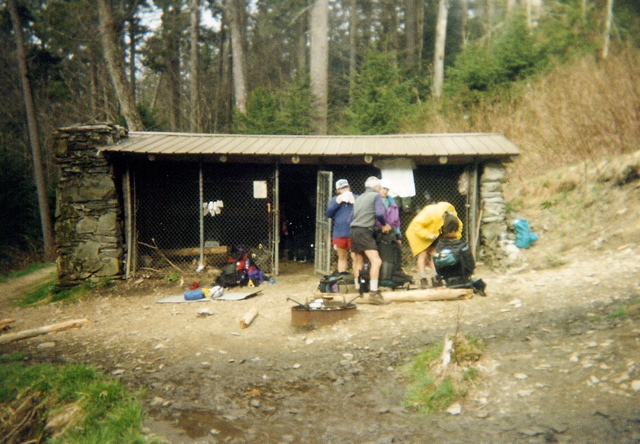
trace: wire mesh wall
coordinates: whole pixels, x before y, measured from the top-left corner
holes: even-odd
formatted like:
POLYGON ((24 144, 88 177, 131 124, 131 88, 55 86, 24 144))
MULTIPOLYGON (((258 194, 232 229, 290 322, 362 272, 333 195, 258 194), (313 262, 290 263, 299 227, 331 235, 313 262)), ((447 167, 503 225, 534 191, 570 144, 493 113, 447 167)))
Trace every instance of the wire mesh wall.
POLYGON ((135 182, 137 257, 135 269, 163 274, 195 272, 205 270, 216 271, 227 261, 229 251, 234 247, 242 247, 252 252, 254 260, 265 273, 270 273, 273 265, 272 255, 274 238, 272 234, 273 186, 273 165, 202 164, 202 175, 199 162, 168 162, 150 162, 138 165, 135 171, 135 182))
MULTIPOLYGON (((364 182, 368 176, 380 176, 380 169, 371 166, 335 165, 284 165, 279 167, 279 209, 275 205, 275 165, 206 163, 169 161, 140 161, 133 166, 134 176, 135 225, 133 270, 151 272, 164 276, 174 273, 187 273, 202 269, 216 272, 227 261, 230 249, 239 245, 251 251, 258 266, 266 273, 274 273, 275 255, 279 250, 279 260, 309 262, 314 261, 315 226, 317 190, 317 174, 319 170, 333 172, 333 181, 344 178, 348 180, 355 195, 364 192, 364 182), (280 221, 276 222, 276 211, 279 211, 280 221)), ((447 201, 454 205, 464 225, 463 235, 468 237, 469 217, 469 196, 459 190, 460 177, 465 175, 465 166, 456 165, 418 166, 414 171, 416 194, 411 200, 402 202, 400 215, 403 233, 412 219, 426 204, 425 191, 436 201, 447 201)), ((411 258, 407 242, 403 246, 403 256, 408 263, 411 258)), ((331 268, 335 269, 338 257, 334 251, 331 255, 331 268)))

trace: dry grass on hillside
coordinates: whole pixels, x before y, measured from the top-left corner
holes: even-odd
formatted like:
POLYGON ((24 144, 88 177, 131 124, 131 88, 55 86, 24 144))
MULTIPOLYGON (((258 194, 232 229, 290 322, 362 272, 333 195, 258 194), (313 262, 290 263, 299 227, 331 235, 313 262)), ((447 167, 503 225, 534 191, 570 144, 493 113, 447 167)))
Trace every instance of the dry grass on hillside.
POLYGON ((540 236, 540 247, 532 248, 526 255, 537 269, 561 265, 571 257, 578 258, 595 254, 601 254, 640 243, 640 151, 630 154, 608 157, 598 162, 582 163, 576 166, 555 168, 534 178, 525 180, 516 178, 505 185, 505 197, 513 216, 526 217, 540 236))
POLYGON ((604 61, 599 61, 591 57, 580 60, 574 64, 558 68, 540 80, 530 85, 519 100, 511 104, 505 109, 486 109, 481 113, 485 118, 483 131, 493 131, 503 133, 524 151, 522 156, 513 166, 511 174, 526 177, 545 171, 551 166, 556 167, 587 162, 595 165, 603 157, 634 152, 640 147, 640 53, 630 50, 604 61))

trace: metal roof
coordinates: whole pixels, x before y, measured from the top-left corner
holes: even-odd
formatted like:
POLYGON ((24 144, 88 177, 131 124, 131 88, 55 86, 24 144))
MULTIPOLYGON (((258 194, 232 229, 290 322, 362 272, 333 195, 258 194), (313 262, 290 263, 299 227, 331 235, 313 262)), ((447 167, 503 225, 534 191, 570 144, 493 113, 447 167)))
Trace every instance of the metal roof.
POLYGON ((440 156, 457 157, 505 157, 519 155, 519 149, 503 135, 491 133, 412 134, 391 135, 307 136, 277 135, 242 135, 153 132, 129 132, 128 136, 115 145, 104 147, 103 151, 126 153, 165 155, 207 155, 256 156, 359 156, 363 155, 382 156, 436 157, 440 156))

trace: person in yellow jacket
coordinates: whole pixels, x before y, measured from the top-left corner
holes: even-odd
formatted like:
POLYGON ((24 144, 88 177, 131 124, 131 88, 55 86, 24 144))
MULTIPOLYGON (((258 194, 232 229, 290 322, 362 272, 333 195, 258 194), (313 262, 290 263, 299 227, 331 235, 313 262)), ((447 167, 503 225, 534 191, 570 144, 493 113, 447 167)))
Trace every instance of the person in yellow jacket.
MULTIPOLYGON (((458 217, 454 206, 447 202, 439 202, 426 206, 413 218, 408 227, 405 234, 407 240, 410 246, 413 256, 417 258, 417 265, 420 281, 420 288, 426 288, 428 284, 426 267, 430 268, 433 276, 435 272, 432 258, 435 247, 435 242, 440 234, 444 222, 442 217, 447 211, 452 213, 458 217)), ((455 239, 461 238, 462 228, 463 228, 461 221, 459 227, 455 235, 455 239)))

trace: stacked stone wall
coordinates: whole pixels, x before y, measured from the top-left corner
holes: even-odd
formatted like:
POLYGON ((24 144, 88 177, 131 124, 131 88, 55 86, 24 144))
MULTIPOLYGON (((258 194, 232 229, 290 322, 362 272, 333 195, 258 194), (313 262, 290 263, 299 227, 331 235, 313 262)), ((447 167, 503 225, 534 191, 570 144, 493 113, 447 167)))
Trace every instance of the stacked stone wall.
POLYGON ((54 135, 54 157, 60 169, 60 179, 57 190, 56 220, 55 229, 58 254, 57 266, 59 287, 67 287, 76 285, 88 280, 95 281, 121 275, 124 255, 122 225, 122 206, 118 196, 117 189, 112 167, 104 157, 99 148, 117 143, 121 138, 126 137, 126 130, 116 125, 108 124, 74 126, 60 129, 54 135))
POLYGON ((503 263, 505 258, 505 254, 500 245, 501 238, 506 234, 508 229, 507 222, 507 214, 503 191, 503 185, 506 181, 506 167, 501 163, 489 163, 484 165, 483 171, 480 181, 480 198, 483 205, 483 211, 481 221, 481 231, 480 240, 481 250, 480 255, 485 263, 492 268, 497 269, 503 268, 503 263))

